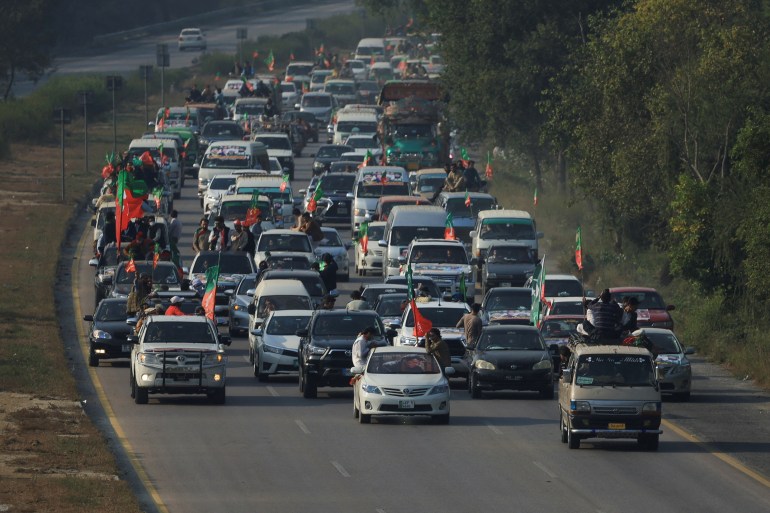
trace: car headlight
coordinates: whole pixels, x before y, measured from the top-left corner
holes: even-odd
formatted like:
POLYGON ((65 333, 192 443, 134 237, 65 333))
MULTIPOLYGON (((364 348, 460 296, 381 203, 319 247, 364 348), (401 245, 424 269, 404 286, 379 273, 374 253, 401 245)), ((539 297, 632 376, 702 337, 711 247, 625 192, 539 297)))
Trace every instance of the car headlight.
POLYGON ((402 345, 415 346, 417 345, 417 338, 413 337, 409 337, 403 336, 405 337, 401 337, 401 343, 402 345))
POLYGON ((355 208, 354 211, 354 216, 360 216, 362 217, 366 215, 367 214, 367 210, 364 208, 355 208))
POLYGON ((326 353, 327 349, 326 347, 317 346, 313 345, 309 345, 308 350, 311 355, 322 355, 326 353))
POLYGON ((313 168, 316 169, 320 169, 324 167, 324 163, 319 161, 315 161, 313 164, 313 168))
MULTIPOLYGON (((281 348, 264 344, 262 347, 264 352, 272 353, 280 355, 283 354, 283 349, 281 348)), ((319 354, 312 351, 312 348, 316 347, 314 346, 310 346, 311 348, 311 353, 314 354, 319 354)), ((317 349, 321 349, 324 351, 326 350, 323 348, 315 348, 317 349)), ((324 353, 319 353, 322 354, 324 353)))
POLYGON ((205 178, 199 178, 199 187, 204 187, 208 185, 209 180, 205 178))
POLYGON ((487 273, 487 278, 497 278, 497 274, 495 273, 487 273))
POLYGON ((553 365, 551 360, 541 360, 541 361, 537 363, 533 366, 533 370, 539 370, 550 369, 554 366, 553 365))
POLYGON ((428 395, 432 395, 443 394, 447 393, 449 389, 448 385, 444 384, 442 385, 437 385, 433 387, 430 391, 428 395))
POLYGON ((644 404, 642 409, 642 413, 645 414, 659 415, 661 410, 659 402, 649 402, 644 404))
POLYGON ((112 335, 106 331, 100 330, 96 329, 98 330, 94 330, 92 334, 93 338, 98 339, 105 340, 112 339, 112 335))
POLYGON ((160 365, 161 363, 159 355, 155 353, 146 353, 142 352, 137 355, 138 362, 142 364, 149 365, 160 365))
POLYGON ((488 370, 494 370, 496 369, 495 365, 490 362, 483 360, 478 360, 475 362, 475 366, 477 369, 488 370))
POLYGON ((379 388, 375 386, 367 384, 368 383, 363 383, 361 386, 362 390, 367 393, 372 394, 381 394, 381 392, 379 388))
POLYGON ((111 280, 114 276, 115 273, 115 269, 114 268, 111 268, 104 270, 103 275, 104 279, 108 278, 111 280))
POLYGON ((590 413, 591 407, 590 402, 586 401, 570 401, 570 410, 573 412, 590 413))
POLYGON ((213 353, 205 355, 203 361, 203 365, 213 365, 218 364, 223 362, 225 358, 224 354, 220 353, 213 353))

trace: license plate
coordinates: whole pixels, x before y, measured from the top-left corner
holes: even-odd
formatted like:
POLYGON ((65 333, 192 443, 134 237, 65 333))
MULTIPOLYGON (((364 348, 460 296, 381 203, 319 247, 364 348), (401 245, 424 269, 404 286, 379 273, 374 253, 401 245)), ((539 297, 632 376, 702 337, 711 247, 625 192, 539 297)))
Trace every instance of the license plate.
POLYGON ((131 350, 131 346, 128 344, 123 344, 122 347, 122 352, 130 352, 131 350))
POLYGON ((625 429, 626 426, 625 423, 609 423, 608 426, 609 429, 617 430, 621 430, 625 429))
POLYGON ((508 380, 512 380, 517 381, 523 379, 523 376, 519 375, 510 375, 505 377, 508 380))
POLYGON ((503 287, 509 287, 511 286, 511 282, 502 282, 501 285, 503 287))
POLYGON ((402 409, 414 409, 414 401, 412 400, 399 400, 399 408, 402 409))

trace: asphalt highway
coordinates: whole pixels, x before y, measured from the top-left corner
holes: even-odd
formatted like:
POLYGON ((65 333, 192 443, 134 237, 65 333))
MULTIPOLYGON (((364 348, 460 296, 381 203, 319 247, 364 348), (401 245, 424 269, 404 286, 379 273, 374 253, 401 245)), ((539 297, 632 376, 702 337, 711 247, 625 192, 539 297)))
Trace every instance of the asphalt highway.
MULTIPOLYGON (((720 511, 763 512, 770 510, 770 481, 753 478, 743 467, 728 465, 702 446, 665 426, 658 453, 639 452, 633 440, 583 441, 580 450, 570 450, 559 440, 557 400, 541 400, 536 394, 500 392, 473 401, 459 381, 452 391, 452 417, 450 426, 433 425, 421 418, 376 420, 370 425, 359 425, 353 418, 352 389, 320 388, 317 400, 302 399, 295 378, 283 377, 260 383, 251 375, 246 338, 236 338, 228 351, 227 402, 223 407, 209 404, 203 396, 151 396, 149 405, 136 405, 130 397, 128 362, 103 363, 90 373, 106 402, 107 413, 161 511, 185 513, 237 512, 451 512, 500 511, 533 512, 691 512, 720 511)), ((93 311, 93 269, 87 266, 91 246, 84 242, 73 264, 75 311, 77 316, 93 311)), ((182 244, 187 262, 191 261, 190 239, 201 213, 193 179, 187 180, 182 199, 174 201, 184 227, 182 244)), ((306 156, 297 159, 295 191, 308 183, 312 159, 306 156)), ((376 277, 359 278, 353 272, 349 283, 340 283, 342 306, 348 292, 376 277)), ((303 153, 308 156, 319 145, 311 144, 303 153)), ((340 228, 340 233, 349 241, 349 230, 340 228)), ((83 240, 91 242, 88 227, 83 240)), ((706 405, 699 415, 710 414, 706 405)))

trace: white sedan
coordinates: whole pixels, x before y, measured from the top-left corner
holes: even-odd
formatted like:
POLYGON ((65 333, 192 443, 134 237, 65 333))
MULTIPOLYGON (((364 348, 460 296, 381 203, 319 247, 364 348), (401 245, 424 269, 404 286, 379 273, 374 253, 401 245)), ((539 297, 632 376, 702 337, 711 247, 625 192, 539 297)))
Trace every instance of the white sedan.
POLYGON ((352 367, 351 372, 357 376, 354 386, 354 416, 362 423, 370 423, 372 415, 388 415, 392 416, 421 415, 431 416, 434 423, 447 424, 450 418, 450 388, 446 375, 450 375, 454 372, 452 368, 441 370, 438 361, 423 348, 386 346, 372 349, 365 368, 352 367))
POLYGON ((251 330, 249 334, 249 359, 253 365, 254 375, 262 382, 267 381, 269 376, 279 373, 298 373, 298 355, 299 338, 295 332, 307 328, 312 312, 308 310, 282 310, 271 312, 263 324, 261 328, 251 330))
POLYGON ((337 281, 349 281, 349 260, 348 251, 350 244, 342 241, 336 229, 327 227, 322 227, 324 238, 315 250, 316 257, 320 259, 324 253, 329 253, 338 265, 337 281))
POLYGON ((206 50, 207 46, 206 36, 200 28, 185 28, 180 33, 178 40, 178 48, 181 52, 187 49, 196 48, 202 50, 206 50))

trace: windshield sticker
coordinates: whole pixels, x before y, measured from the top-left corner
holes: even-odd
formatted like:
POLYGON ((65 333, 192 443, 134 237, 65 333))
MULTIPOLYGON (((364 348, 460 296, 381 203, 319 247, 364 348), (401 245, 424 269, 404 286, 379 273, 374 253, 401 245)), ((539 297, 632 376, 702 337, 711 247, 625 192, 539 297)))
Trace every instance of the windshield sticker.
POLYGON ((226 157, 237 156, 243 157, 246 156, 246 146, 215 146, 209 148, 208 152, 208 156, 226 157))
POLYGON ((528 318, 532 315, 530 310, 520 309, 522 310, 517 310, 495 311, 491 312, 489 316, 490 320, 505 319, 511 319, 528 318))
POLYGON ((576 379, 576 384, 581 385, 588 385, 592 384, 594 380, 593 377, 582 376, 578 376, 576 379))
POLYGON ((637 309, 636 314, 637 312, 637 319, 640 320, 650 320, 650 313, 648 309, 637 309))
POLYGON ((373 170, 371 171, 362 171, 360 181, 374 183, 381 183, 384 185, 391 181, 404 183, 405 179, 405 176, 403 172, 399 170, 388 170, 384 172, 381 170, 373 170), (385 174, 385 182, 382 181, 382 175, 385 174))

